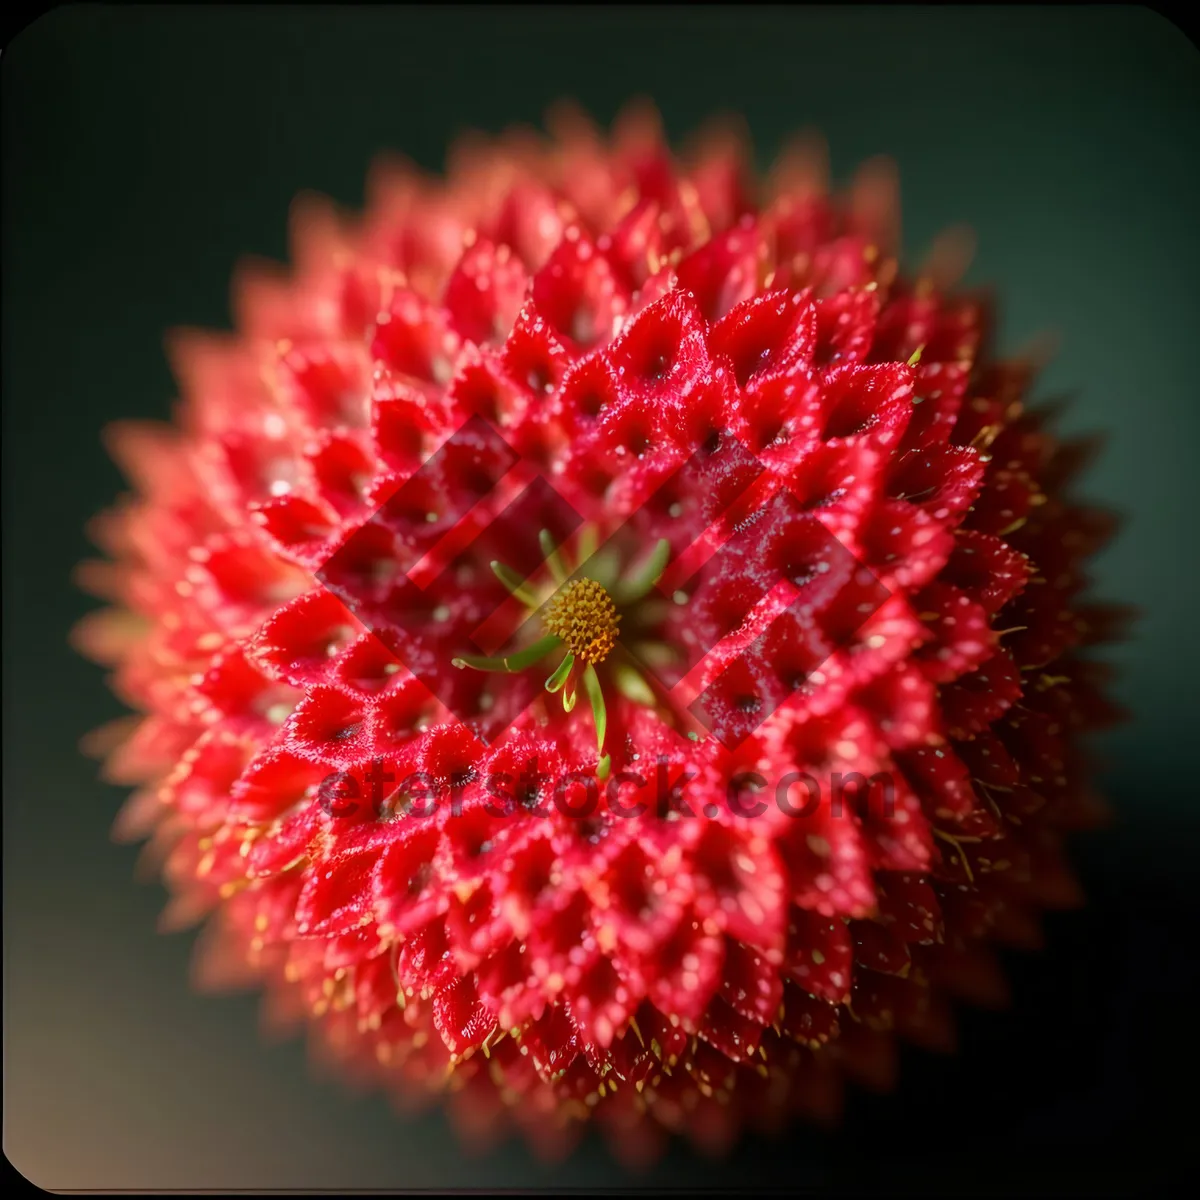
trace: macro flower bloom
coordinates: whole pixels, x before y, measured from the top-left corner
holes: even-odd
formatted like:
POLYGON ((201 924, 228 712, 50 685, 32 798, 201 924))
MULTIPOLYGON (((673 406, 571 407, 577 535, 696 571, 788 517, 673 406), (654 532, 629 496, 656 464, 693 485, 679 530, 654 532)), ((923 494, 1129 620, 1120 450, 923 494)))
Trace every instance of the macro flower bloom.
POLYGON ((1111 519, 1066 495, 1084 456, 1025 401, 1038 364, 993 357, 989 298, 959 291, 962 239, 951 234, 913 277, 899 270, 896 184, 887 164, 869 163, 843 193, 830 190, 816 143, 799 140, 757 181, 742 137, 721 129, 676 160, 649 112, 631 110, 607 137, 564 109, 547 140, 520 133, 458 146, 443 181, 393 161, 373 172, 361 220, 311 198, 295 206, 290 273, 255 264, 236 277, 236 335, 180 334, 170 344, 182 402, 173 426, 123 425, 112 442, 135 494, 95 525, 107 561, 86 564, 82 582, 112 603, 80 627, 80 646, 115 669, 115 689, 142 717, 98 736, 110 778, 136 787, 117 829, 144 838, 170 889, 169 926, 206 921, 198 959, 203 984, 261 986, 276 1021, 306 1026, 321 1057, 407 1106, 440 1096, 472 1137, 515 1126, 549 1153, 594 1121, 625 1156, 651 1155, 670 1131, 720 1149, 741 1130, 836 1115, 844 1080, 888 1086, 898 1038, 948 1049, 953 1001, 1003 998, 992 945, 1035 943, 1040 910, 1077 900, 1061 841, 1097 816, 1079 735, 1112 719, 1102 666, 1083 650, 1116 634, 1119 612, 1084 600, 1086 559, 1110 535, 1111 519))

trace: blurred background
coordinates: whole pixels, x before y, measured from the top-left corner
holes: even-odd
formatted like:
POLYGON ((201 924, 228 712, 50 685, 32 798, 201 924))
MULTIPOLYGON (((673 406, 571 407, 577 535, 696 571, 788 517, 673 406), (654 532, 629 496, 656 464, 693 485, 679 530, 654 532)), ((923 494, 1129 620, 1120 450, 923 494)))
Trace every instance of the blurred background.
POLYGON ((301 1044, 263 1045, 253 997, 203 998, 188 989, 189 936, 156 934, 161 888, 132 882, 135 849, 108 840, 121 797, 76 750, 82 734, 120 713, 99 670, 70 651, 66 632, 94 603, 71 587, 72 565, 90 553, 83 524, 123 487, 100 445, 100 429, 115 417, 167 417, 173 392, 161 338, 170 325, 227 326, 230 270, 243 253, 283 257, 289 200, 306 187, 356 206, 371 156, 389 146, 434 169, 457 132, 539 121, 550 101, 571 95, 605 123, 632 94, 654 97, 675 140, 716 110, 743 113, 765 163, 790 131, 813 124, 827 135, 839 178, 872 153, 895 155, 902 174, 906 253, 918 256, 941 226, 969 221, 981 247, 968 281, 995 283, 1003 303, 1002 346, 1051 329, 1063 340, 1040 391, 1078 393, 1064 427, 1110 435, 1086 490, 1127 514, 1123 534, 1095 565, 1098 594, 1144 607, 1135 641, 1114 651, 1132 720, 1097 746, 1119 824, 1077 846, 1089 908, 1050 920, 1047 952, 1007 958, 1014 1000, 1007 1014, 964 1012, 957 1058, 906 1052, 897 1096, 853 1096, 843 1129, 833 1137, 802 1129, 780 1144, 751 1140, 729 1161, 710 1165, 681 1147, 637 1182, 695 1190, 699 1187, 1142 1190, 1173 1178, 1183 1160, 1197 989, 1195 748, 1200 419, 1194 354, 1200 319, 1200 51, 1160 15, 1137 7, 1023 8, 181 8, 73 6, 52 11, 14 37, 0 59, 3 135, 4 1152, 22 1173, 45 1189, 271 1189, 608 1187, 633 1182, 596 1141, 552 1168, 512 1144, 480 1159, 464 1154, 440 1113, 400 1120, 379 1096, 355 1097, 310 1073, 301 1044))

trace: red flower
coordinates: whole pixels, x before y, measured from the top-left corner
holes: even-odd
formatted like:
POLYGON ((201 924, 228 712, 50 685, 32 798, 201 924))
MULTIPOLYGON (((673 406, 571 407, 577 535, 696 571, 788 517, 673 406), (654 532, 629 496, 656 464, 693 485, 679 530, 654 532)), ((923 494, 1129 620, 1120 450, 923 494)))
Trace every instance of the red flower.
POLYGON ((321 1051, 408 1103, 446 1091, 463 1125, 481 1135, 506 1116, 549 1150, 594 1118, 626 1155, 646 1154, 671 1129, 710 1148, 796 1113, 831 1115, 845 1077, 882 1085, 891 1074, 894 1033, 935 1048, 950 1042, 949 999, 994 1000, 1001 991, 988 944, 1034 939, 1038 909, 1075 899, 1059 839, 1093 815, 1076 734, 1111 718, 1099 666, 1075 652, 1110 633, 1114 614, 1081 602, 1086 558, 1108 535, 1109 520, 1064 498, 1078 458, 1024 402, 1034 364, 992 359, 986 298, 955 292, 958 241, 947 240, 914 282, 898 274, 892 176, 872 165, 845 195, 831 195, 807 143, 784 156, 759 196, 737 139, 713 137, 681 166, 669 156, 650 117, 636 115, 606 141, 569 116, 548 144, 523 136, 463 150, 443 183, 393 165, 373 175, 365 219, 354 225, 315 200, 296 207, 291 276, 255 268, 237 278, 237 336, 182 335, 171 348, 184 399, 175 427, 123 427, 115 446, 138 494, 99 523, 96 537, 116 565, 91 565, 87 581, 116 605, 86 622, 86 651, 116 666, 115 688, 146 717, 109 757, 111 777, 139 784, 120 828, 149 839, 172 891, 171 921, 209 919, 202 963, 208 983, 258 982, 277 1017, 309 1021, 321 1051))

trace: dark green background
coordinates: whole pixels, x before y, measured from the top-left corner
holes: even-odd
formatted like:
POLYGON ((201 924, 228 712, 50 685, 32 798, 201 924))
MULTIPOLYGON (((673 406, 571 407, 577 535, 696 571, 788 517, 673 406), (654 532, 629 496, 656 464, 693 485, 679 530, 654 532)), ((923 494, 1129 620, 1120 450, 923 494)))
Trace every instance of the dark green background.
POLYGON ((433 167, 458 130, 538 120, 549 102, 570 93, 605 121, 635 92, 655 96, 675 137, 717 108, 743 112, 765 158, 794 127, 814 123, 828 134, 839 176, 870 153, 893 153, 902 168, 907 249, 918 253, 941 225, 967 219, 980 236, 973 281, 994 281, 1005 301, 1004 344, 1050 327, 1064 339, 1043 391, 1079 390, 1066 427, 1111 434, 1088 488, 1128 514, 1124 535, 1096 564, 1102 593, 1145 606, 1136 641, 1117 650, 1131 722, 1100 745, 1122 825, 1079 849, 1093 903, 1086 913, 1052 921, 1051 955, 1013 960, 1014 1011, 967 1015, 956 1061, 908 1055, 899 1099, 859 1099, 836 1139, 800 1131, 783 1145, 748 1144, 732 1162, 712 1168, 679 1149, 645 1181, 683 1186, 888 1184, 946 1191, 989 1185, 1133 1186, 1165 1177, 1181 1155, 1182 1109, 1194 1107, 1195 1075, 1181 1065, 1195 1035, 1194 895, 1197 632, 1197 283, 1200 278, 1200 54, 1173 25, 1147 9, 322 9, 177 9, 73 6, 52 12, 19 34, 0 57, 3 117, 4 727, 5 1152, 28 1177, 51 1188, 606 1186, 626 1178, 594 1143, 561 1168, 542 1169, 517 1145, 478 1161, 463 1155, 440 1116, 399 1122, 379 1098, 354 1098, 308 1074, 301 1047, 260 1045, 253 998, 201 999, 187 988, 188 937, 155 934, 162 891, 132 882, 134 850, 111 845, 107 831, 121 798, 75 750, 81 734, 119 712, 98 670, 72 655, 65 634, 92 603, 71 588, 70 568, 89 551, 81 528, 122 486, 98 443, 101 426, 117 416, 165 416, 173 392, 160 341, 173 324, 226 325, 229 271, 243 252, 283 256, 288 200, 304 187, 356 204, 370 156, 392 146, 433 167))

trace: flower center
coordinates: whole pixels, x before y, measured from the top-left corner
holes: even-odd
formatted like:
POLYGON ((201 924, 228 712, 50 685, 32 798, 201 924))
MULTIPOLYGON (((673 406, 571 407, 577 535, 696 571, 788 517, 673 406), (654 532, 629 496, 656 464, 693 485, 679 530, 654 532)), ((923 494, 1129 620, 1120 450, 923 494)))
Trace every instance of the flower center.
POLYGON ((542 620, 547 632, 561 638, 570 653, 583 664, 598 664, 605 660, 615 645, 621 618, 609 593, 600 583, 588 578, 581 578, 567 584, 551 600, 542 620))
MULTIPOLYGON (((609 586, 577 572, 587 563, 593 568, 600 566, 605 552, 597 553, 597 530, 586 526, 575 555, 575 575, 548 531, 539 532, 539 540, 556 590, 543 602, 543 592, 499 560, 490 564, 495 575, 531 613, 541 607, 544 637, 503 657, 464 655, 451 660, 456 668, 512 673, 522 671, 559 651, 565 653, 545 682, 546 693, 560 695, 564 711, 571 714, 576 705, 578 688, 582 687, 594 718, 599 755, 598 775, 606 779, 611 760, 604 750, 608 713, 597 665, 604 663, 616 645, 621 616, 617 608, 640 604, 663 573, 671 549, 667 539, 660 539, 632 573, 622 574, 618 561, 599 571, 609 586)), ((638 704, 654 705, 654 691, 631 663, 606 668, 606 675, 626 698, 638 704)), ((639 624, 637 613, 632 618, 636 638, 639 624)))

